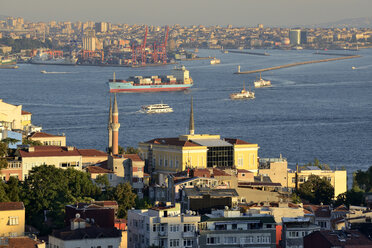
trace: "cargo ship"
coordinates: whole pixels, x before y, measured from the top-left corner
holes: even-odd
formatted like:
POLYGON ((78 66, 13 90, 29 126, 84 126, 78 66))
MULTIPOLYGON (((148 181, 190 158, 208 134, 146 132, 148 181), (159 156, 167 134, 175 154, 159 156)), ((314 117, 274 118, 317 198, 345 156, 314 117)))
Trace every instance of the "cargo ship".
POLYGON ((15 69, 19 67, 16 64, 16 59, 14 58, 8 58, 0 57, 0 69, 15 69))
POLYGON ((193 80, 189 75, 189 71, 183 66, 180 67, 176 67, 173 69, 174 75, 151 76, 147 77, 139 76, 129 77, 127 80, 115 79, 115 73, 113 79, 109 79, 108 85, 109 83, 110 92, 145 92, 168 91, 180 91, 185 90, 193 86, 193 80))

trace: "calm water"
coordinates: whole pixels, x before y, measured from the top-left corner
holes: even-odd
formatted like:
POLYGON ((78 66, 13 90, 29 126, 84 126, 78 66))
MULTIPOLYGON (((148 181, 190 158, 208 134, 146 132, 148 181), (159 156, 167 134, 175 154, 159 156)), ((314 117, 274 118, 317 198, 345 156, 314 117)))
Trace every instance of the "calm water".
MULTIPOLYGON (((228 98, 230 93, 241 90, 243 83, 253 86, 253 81, 257 75, 234 75, 237 65, 241 65, 241 70, 250 70, 301 61, 324 59, 331 56, 316 55, 311 51, 268 51, 272 56, 258 56, 239 54, 224 54, 214 50, 201 50, 199 56, 215 56, 221 59, 221 64, 211 66, 208 60, 188 61, 183 63, 189 70, 195 84, 190 93, 176 92, 118 94, 120 129, 120 146, 137 146, 138 142, 160 137, 174 137, 187 132, 188 126, 190 96, 194 96, 195 128, 197 133, 219 134, 223 137, 234 137, 260 144, 259 157, 277 157, 281 154, 288 159, 290 165, 311 161, 316 157, 335 168, 344 165, 349 172, 358 169, 365 169, 372 165, 372 49, 359 51, 363 58, 300 66, 263 73, 263 77, 272 81, 273 88, 255 89, 256 99, 245 101, 233 101, 228 98), (140 105, 160 103, 162 101, 174 108, 174 113, 161 115, 147 115, 139 112, 140 105), (352 70, 352 65, 358 69, 352 70)), ((135 75, 149 75, 170 74, 173 66, 141 68, 120 68, 106 67, 25 65, 16 70, 0 70, 0 99, 13 104, 22 104, 24 110, 32 112, 32 120, 35 125, 42 125, 44 132, 66 135, 68 144, 81 148, 94 148, 104 150, 107 145, 107 129, 109 94, 106 82, 115 71, 117 78, 125 78, 135 75), (67 72, 62 74, 41 74, 40 70, 67 72)))

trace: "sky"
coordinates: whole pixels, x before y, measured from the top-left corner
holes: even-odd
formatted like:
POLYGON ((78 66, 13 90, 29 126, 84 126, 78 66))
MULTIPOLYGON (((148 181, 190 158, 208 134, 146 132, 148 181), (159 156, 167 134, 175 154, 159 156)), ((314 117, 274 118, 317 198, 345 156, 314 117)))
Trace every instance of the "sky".
POLYGON ((267 26, 295 26, 317 24, 338 21, 344 19, 364 17, 372 17, 372 0, 0 0, 0 15, 18 17, 22 17, 29 21, 48 21, 52 20, 59 21, 105 21, 115 23, 162 25, 168 24, 193 25, 225 25, 230 24, 236 26, 254 26, 261 23, 267 26))

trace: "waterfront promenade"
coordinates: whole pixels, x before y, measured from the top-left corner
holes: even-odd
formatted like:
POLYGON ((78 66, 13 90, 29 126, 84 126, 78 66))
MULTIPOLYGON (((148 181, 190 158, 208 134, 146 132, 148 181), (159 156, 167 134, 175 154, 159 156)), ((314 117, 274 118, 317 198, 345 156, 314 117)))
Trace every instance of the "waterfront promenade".
POLYGON ((359 55, 354 55, 350 56, 347 56, 335 58, 324 59, 320 60, 316 60, 300 62, 288 64, 272 67, 254 70, 246 71, 240 71, 233 73, 236 74, 249 74, 262 72, 274 70, 291 67, 302 65, 311 64, 317 63, 334 61, 341 60, 357 58, 362 57, 359 55))

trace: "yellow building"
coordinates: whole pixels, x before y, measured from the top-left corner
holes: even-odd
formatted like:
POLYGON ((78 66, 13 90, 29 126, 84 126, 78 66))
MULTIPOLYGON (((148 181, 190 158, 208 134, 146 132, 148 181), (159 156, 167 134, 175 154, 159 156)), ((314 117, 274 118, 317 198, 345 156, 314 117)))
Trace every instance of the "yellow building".
POLYGON ((287 177, 288 165, 286 158, 282 158, 281 154, 279 158, 260 158, 259 161, 258 173, 259 175, 271 177, 270 178, 273 183, 280 183, 282 187, 288 187, 287 183, 288 181, 287 177))
MULTIPOLYGON (((338 195, 343 193, 347 191, 347 171, 345 170, 338 170, 334 171, 330 170, 323 170, 315 166, 308 166, 307 169, 302 169, 298 170, 298 185, 299 185, 307 181, 310 176, 313 175, 319 176, 321 178, 326 178, 331 184, 334 188, 334 197, 335 199, 338 195)), ((296 188, 296 172, 289 172, 288 175, 288 187, 296 188)))
POLYGON ((23 202, 0 202, 0 237, 15 237, 22 236, 24 235, 25 225, 25 210, 23 202))
POLYGON ((31 121, 32 114, 30 112, 24 111, 22 109, 21 114, 22 124, 23 128, 25 126, 31 125, 32 124, 31 121))
POLYGON ((189 168, 223 167, 227 168, 235 167, 238 169, 245 169, 253 172, 257 172, 258 164, 258 145, 249 143, 238 139, 231 139, 229 138, 221 139, 220 135, 200 134, 194 134, 194 127, 193 108, 191 103, 190 124, 190 134, 181 136, 174 138, 158 138, 145 142, 139 143, 139 154, 142 159, 145 160, 149 168, 149 171, 159 175, 158 182, 163 182, 165 176, 171 173, 183 171, 189 168))

